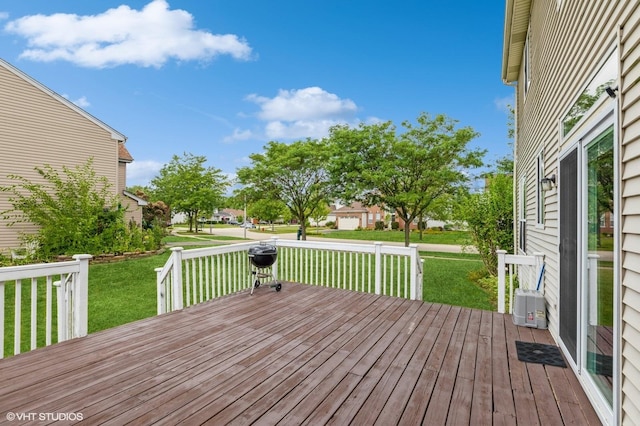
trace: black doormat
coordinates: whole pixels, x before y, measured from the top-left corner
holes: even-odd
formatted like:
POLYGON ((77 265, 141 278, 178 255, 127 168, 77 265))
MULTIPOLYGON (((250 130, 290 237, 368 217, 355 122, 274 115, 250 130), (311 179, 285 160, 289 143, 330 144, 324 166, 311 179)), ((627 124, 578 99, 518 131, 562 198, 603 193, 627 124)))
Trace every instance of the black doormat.
POLYGON ((531 342, 516 341, 516 347, 519 360, 524 362, 535 363, 566 368, 566 365, 563 357, 558 347, 553 345, 543 344, 531 342))

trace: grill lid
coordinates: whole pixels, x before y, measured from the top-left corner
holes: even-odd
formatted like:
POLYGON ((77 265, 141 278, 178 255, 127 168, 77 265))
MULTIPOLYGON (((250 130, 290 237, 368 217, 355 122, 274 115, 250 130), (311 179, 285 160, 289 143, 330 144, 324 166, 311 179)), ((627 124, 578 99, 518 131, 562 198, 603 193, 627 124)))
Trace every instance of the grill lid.
POLYGON ((250 257, 255 256, 263 255, 267 255, 271 256, 277 254, 277 249, 275 246, 267 244, 259 244, 261 245, 254 246, 249 248, 248 253, 250 257))

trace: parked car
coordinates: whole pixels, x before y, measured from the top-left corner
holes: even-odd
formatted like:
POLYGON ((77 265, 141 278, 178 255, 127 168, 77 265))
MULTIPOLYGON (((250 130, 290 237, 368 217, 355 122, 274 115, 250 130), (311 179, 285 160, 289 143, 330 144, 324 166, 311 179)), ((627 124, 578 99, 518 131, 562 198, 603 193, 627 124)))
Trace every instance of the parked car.
POLYGON ((246 222, 241 225, 240 226, 244 228, 256 228, 256 226, 252 223, 246 222))

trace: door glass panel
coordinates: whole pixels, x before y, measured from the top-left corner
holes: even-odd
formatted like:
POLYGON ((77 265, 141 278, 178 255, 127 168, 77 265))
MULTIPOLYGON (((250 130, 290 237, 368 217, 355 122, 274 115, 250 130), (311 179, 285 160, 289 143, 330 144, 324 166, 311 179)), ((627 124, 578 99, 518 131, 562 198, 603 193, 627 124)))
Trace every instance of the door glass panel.
POLYGON ((613 255, 614 239, 613 220, 615 211, 614 198, 613 128, 611 126, 587 146, 587 286, 585 292, 587 296, 586 369, 608 402, 612 404, 613 364, 613 315, 614 271, 613 255))

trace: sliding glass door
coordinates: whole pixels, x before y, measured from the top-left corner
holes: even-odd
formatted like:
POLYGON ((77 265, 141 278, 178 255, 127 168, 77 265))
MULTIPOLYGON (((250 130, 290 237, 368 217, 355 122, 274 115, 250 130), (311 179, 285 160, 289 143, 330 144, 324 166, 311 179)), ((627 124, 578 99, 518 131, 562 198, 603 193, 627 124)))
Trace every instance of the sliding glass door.
POLYGON ((583 360, 585 369, 610 407, 613 401, 614 305, 614 232, 616 208, 614 201, 614 137, 613 126, 609 126, 585 146, 585 214, 583 218, 585 251, 583 261, 586 267, 586 272, 583 280, 584 328, 583 360))

